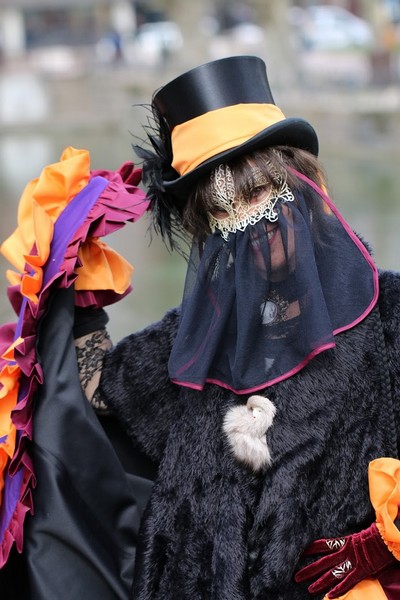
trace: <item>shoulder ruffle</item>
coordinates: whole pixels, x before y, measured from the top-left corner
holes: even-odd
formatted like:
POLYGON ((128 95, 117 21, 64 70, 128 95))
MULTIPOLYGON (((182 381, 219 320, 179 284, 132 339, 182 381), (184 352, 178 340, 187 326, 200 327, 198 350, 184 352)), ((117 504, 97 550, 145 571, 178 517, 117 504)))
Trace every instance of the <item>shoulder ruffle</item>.
POLYGON ((100 307, 116 302, 131 291, 130 280, 133 268, 128 262, 99 239, 140 218, 148 207, 147 195, 138 187, 142 172, 127 161, 118 171, 91 171, 89 151, 70 148, 65 149, 59 162, 46 166, 39 177, 28 183, 21 197, 18 210, 18 226, 12 235, 2 244, 0 251, 16 270, 6 272, 9 282, 8 297, 18 317, 18 322, 4 325, 0 329, 0 567, 6 563, 13 543, 21 553, 23 542, 23 524, 26 513, 33 510, 31 491, 36 482, 29 451, 33 423, 32 399, 43 381, 43 376, 36 352, 36 338, 38 326, 52 291, 57 288, 65 288, 75 284, 75 305, 100 307))
MULTIPOLYGON (((397 560, 400 560, 400 533, 395 523, 399 511, 400 501, 400 461, 394 458, 384 457, 373 460, 369 464, 368 473, 370 497, 372 505, 375 510, 377 527, 384 541, 397 560)), ((386 600, 391 597, 386 591, 393 590, 395 585, 398 590, 398 565, 382 573, 377 579, 367 578, 361 581, 345 594, 337 598, 337 600, 386 600)), ((330 600, 326 595, 323 600, 330 600)))
POLYGON ((377 527, 384 541, 397 560, 400 560, 400 532, 395 522, 397 521, 400 508, 400 460, 393 458, 383 457, 371 461, 368 473, 370 494, 371 502, 375 510, 377 527))

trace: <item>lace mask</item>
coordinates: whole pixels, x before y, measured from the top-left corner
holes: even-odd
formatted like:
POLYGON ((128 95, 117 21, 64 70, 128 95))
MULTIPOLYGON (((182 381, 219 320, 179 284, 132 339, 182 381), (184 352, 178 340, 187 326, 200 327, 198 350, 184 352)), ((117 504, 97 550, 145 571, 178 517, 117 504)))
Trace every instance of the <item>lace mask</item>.
POLYGON ((294 197, 286 181, 279 173, 274 173, 278 183, 278 187, 271 186, 269 181, 259 168, 253 168, 253 191, 259 188, 266 187, 265 192, 257 202, 248 202, 241 196, 237 196, 235 189, 233 175, 229 166, 221 163, 213 172, 211 176, 211 193, 214 210, 222 212, 224 216, 217 216, 211 212, 207 213, 209 225, 213 234, 218 229, 223 239, 228 242, 229 234, 239 231, 244 231, 249 224, 253 225, 264 218, 271 222, 275 222, 278 218, 279 210, 276 206, 279 199, 281 203, 293 201, 294 197))

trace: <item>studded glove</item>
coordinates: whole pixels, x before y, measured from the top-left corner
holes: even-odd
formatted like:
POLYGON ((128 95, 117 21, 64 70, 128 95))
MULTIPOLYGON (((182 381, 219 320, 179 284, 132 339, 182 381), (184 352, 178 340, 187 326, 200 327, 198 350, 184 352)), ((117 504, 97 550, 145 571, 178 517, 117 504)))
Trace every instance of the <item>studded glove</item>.
POLYGON ((374 522, 370 527, 358 533, 341 538, 315 540, 304 553, 308 555, 317 554, 322 554, 326 555, 298 571, 295 576, 296 583, 312 579, 316 580, 308 588, 309 594, 327 593, 327 598, 336 598, 344 594, 362 580, 368 577, 377 577, 390 566, 398 562, 387 547, 380 534, 374 522))

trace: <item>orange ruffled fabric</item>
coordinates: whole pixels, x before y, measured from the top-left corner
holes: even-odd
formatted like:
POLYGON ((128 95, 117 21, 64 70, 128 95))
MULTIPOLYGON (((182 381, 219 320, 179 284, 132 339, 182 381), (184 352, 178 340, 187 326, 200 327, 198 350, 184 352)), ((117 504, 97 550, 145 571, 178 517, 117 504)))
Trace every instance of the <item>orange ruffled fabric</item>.
MULTIPOLYGON (((18 211, 18 226, 12 235, 0 246, 0 252, 19 272, 7 271, 7 278, 12 285, 21 284, 21 294, 37 303, 37 295, 41 288, 43 277, 43 267, 48 259, 53 232, 54 223, 67 205, 87 184, 90 178, 90 159, 89 152, 68 147, 64 151, 59 162, 46 166, 39 177, 33 180, 26 186, 21 198, 18 211)), ((133 268, 127 261, 103 242, 89 238, 78 252, 83 266, 77 271, 78 278, 75 284, 76 290, 115 289, 117 293, 124 293, 129 287, 133 268), (116 273, 117 280, 113 281, 116 273)))
POLYGON ((18 323, 2 325, 0 332, 0 568, 6 562, 13 544, 22 552, 23 524, 26 512, 33 511, 31 491, 36 482, 25 439, 32 440, 32 424, 33 420, 32 399, 43 382, 42 371, 36 355, 36 338, 37 328, 52 290, 75 284, 75 303, 81 306, 103 306, 119 300, 131 290, 130 280, 133 268, 126 260, 99 239, 124 226, 127 221, 135 221, 148 209, 148 202, 143 191, 137 187, 142 173, 131 163, 126 163, 117 171, 90 171, 90 152, 69 147, 62 153, 60 161, 44 168, 40 176, 28 183, 22 195, 18 210, 18 226, 14 232, 0 247, 1 252, 17 271, 7 271, 7 277, 11 284, 8 294, 13 307, 19 318, 18 323), (51 254, 57 220, 72 200, 80 198, 95 180, 99 183, 99 195, 93 193, 88 214, 83 211, 83 221, 74 231, 68 232, 68 243, 58 270, 44 286, 44 270, 51 254))
MULTIPOLYGON (((364 579, 355 586, 345 594, 337 598, 336 600, 387 600, 387 597, 383 590, 383 589, 378 580, 372 579, 364 579)), ((324 596, 324 600, 330 600, 327 595, 324 596)))
POLYGON ((22 275, 21 292, 30 299, 37 301, 37 293, 41 289, 42 279, 42 268, 48 258, 54 223, 67 204, 87 185, 90 175, 90 159, 88 150, 77 150, 70 147, 65 149, 59 162, 46 166, 39 177, 29 182, 25 188, 20 200, 18 210, 18 226, 12 235, 1 245, 0 250, 4 257, 17 269, 18 273, 7 272, 7 277, 12 284, 17 283, 22 275))
MULTIPOLYGON (((390 550, 399 561, 400 559, 400 532, 394 523, 397 516, 400 504, 400 461, 394 458, 385 457, 370 461, 368 472, 370 499, 376 513, 376 521, 379 532, 390 550)), ((364 579, 337 600, 388 600, 384 590, 378 579, 364 579)), ((329 600, 327 595, 323 600, 329 600)))
POLYGON ((80 246, 78 254, 82 266, 77 269, 77 278, 75 282, 75 290, 79 292, 85 290, 109 290, 113 289, 117 294, 124 294, 130 285, 133 269, 132 265, 119 254, 98 238, 89 238, 80 246))
POLYGON ((394 522, 396 520, 400 505, 400 461, 393 458, 380 458, 371 462, 369 466, 369 485, 371 502, 376 512, 377 527, 383 539, 395 557, 400 561, 400 532, 394 522))

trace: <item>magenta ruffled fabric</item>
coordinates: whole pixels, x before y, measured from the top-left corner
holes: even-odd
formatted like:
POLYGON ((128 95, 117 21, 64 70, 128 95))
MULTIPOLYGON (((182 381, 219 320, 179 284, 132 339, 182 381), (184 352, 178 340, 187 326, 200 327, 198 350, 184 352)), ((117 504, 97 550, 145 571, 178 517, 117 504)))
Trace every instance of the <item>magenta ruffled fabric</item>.
MULTIPOLYGON (((142 172, 131 163, 126 163, 117 171, 91 171, 82 188, 66 205, 54 221, 54 230, 47 261, 44 265, 42 286, 36 298, 24 296, 22 283, 24 274, 20 273, 20 281, 8 287, 8 296, 13 308, 19 317, 18 322, 3 325, 0 329, 0 488, 1 497, 0 518, 0 568, 6 563, 14 543, 19 553, 23 547, 23 525, 26 513, 34 510, 31 490, 37 485, 29 451, 34 417, 33 400, 43 381, 43 375, 35 350, 38 327, 52 293, 55 289, 68 287, 75 283, 76 305, 102 307, 118 301, 131 291, 130 283, 126 281, 132 269, 125 260, 99 240, 123 227, 128 222, 133 222, 140 218, 149 206, 144 192, 138 187, 142 172), (104 280, 101 275, 96 280, 90 272, 90 254, 93 248, 109 272, 104 280), (86 266, 86 275, 78 276, 81 269, 85 270, 81 256, 89 257, 89 262, 86 266), (117 282, 114 288, 108 287, 109 281, 117 282), (88 283, 94 286, 89 290, 88 283)), ((38 245, 34 243, 30 254, 33 261, 38 254, 38 245)), ((48 194, 51 198, 51 180, 48 194)))

